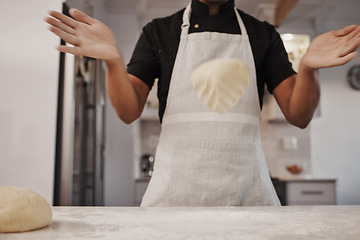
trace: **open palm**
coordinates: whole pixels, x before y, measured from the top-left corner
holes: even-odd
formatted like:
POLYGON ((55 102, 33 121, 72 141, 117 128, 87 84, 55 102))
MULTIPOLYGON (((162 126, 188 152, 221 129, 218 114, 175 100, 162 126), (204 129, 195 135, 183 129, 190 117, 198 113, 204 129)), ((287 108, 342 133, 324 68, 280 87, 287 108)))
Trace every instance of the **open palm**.
POLYGON ((76 9, 71 9, 69 12, 71 16, 77 20, 75 20, 65 15, 55 11, 52 11, 48 14, 52 17, 46 17, 46 22, 50 24, 50 31, 51 31, 65 41, 74 46, 62 45, 58 47, 59 51, 73 54, 86 56, 106 60, 110 60, 118 57, 120 55, 113 32, 103 23, 95 19, 76 9))
POLYGON ((340 30, 328 32, 317 37, 312 41, 307 52, 304 57, 303 62, 307 67, 315 69, 322 68, 332 67, 342 65, 348 62, 356 56, 356 50, 360 44, 360 26, 352 25, 347 27, 340 30))

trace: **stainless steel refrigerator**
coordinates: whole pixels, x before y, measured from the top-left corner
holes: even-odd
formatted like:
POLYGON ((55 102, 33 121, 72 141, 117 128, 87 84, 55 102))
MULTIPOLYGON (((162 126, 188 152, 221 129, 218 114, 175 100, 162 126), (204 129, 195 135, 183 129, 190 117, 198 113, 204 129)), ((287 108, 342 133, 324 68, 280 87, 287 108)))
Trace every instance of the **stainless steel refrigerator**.
MULTIPOLYGON (((100 60, 91 58, 60 53, 60 61, 57 121, 55 167, 54 206, 96 206, 103 205, 103 181, 105 141, 105 84, 104 79, 105 73, 100 60)), ((63 8, 63 13, 67 14, 69 8, 65 2, 63 8)))

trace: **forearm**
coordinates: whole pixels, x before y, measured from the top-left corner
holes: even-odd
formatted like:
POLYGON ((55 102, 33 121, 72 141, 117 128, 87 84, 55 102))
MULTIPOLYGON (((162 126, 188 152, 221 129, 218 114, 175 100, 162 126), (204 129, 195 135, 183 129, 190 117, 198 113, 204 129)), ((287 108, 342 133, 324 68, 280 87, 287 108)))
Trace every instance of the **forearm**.
POLYGON ((320 87, 315 75, 315 69, 309 68, 302 62, 300 65, 298 73, 291 96, 289 100, 288 111, 288 120, 293 124, 301 128, 305 128, 309 124, 318 105, 320 97, 320 87))
POLYGON ((143 107, 142 107, 137 93, 126 70, 125 65, 122 58, 119 52, 119 57, 111 60, 105 61, 106 65, 106 87, 109 98, 112 105, 115 111, 121 120, 128 124, 137 119, 141 114, 143 107))

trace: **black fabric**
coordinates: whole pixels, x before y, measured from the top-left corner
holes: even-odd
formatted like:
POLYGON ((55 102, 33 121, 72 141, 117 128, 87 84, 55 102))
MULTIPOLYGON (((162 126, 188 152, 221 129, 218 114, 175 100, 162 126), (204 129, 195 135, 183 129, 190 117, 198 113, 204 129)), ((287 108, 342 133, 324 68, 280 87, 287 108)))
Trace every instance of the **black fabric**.
MULTIPOLYGON (((142 80, 151 88, 156 78, 158 78, 159 117, 161 122, 165 110, 170 81, 180 39, 182 19, 184 8, 171 16, 155 19, 146 25, 137 43, 130 61, 127 67, 128 72, 142 80)), ((255 63, 260 106, 262 106, 265 84, 271 93, 281 82, 292 75, 296 74, 291 65, 279 34, 277 32, 273 26, 266 22, 262 22, 247 14, 240 10, 238 10, 248 33, 255 63)), ((196 0, 192 0, 192 9, 189 33, 209 31, 233 34, 241 34, 234 10, 234 0, 230 0, 222 5, 218 15, 209 16, 208 6, 196 0)))

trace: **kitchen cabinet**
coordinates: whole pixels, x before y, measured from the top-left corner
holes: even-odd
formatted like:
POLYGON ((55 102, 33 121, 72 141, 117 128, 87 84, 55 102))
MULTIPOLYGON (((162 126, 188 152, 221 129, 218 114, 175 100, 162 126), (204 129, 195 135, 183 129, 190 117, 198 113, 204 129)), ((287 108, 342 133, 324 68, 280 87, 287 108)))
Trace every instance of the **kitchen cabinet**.
POLYGON ((336 180, 331 179, 327 180, 290 180, 286 181, 286 205, 336 205, 336 180))

